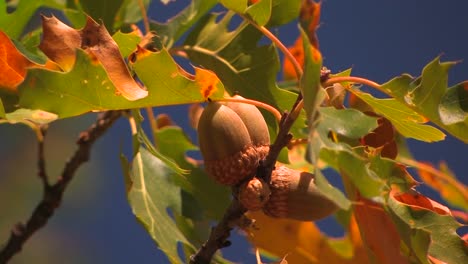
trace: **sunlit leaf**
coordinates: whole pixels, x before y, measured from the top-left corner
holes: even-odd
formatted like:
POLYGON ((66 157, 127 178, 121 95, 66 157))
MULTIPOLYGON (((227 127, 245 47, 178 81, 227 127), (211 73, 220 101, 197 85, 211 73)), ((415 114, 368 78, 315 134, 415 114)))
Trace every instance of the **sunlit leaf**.
MULTIPOLYGON (((276 51, 274 47, 270 45, 266 46, 259 46, 255 45, 262 35, 254 28, 244 23, 232 31, 228 31, 227 27, 233 14, 229 13, 218 22, 216 22, 218 15, 211 15, 202 20, 187 38, 184 48, 192 61, 216 73, 223 83, 230 94, 237 92, 244 97, 261 101, 273 106, 281 110, 287 110, 291 108, 297 96, 290 92, 278 88, 275 80, 279 65, 276 51)), ((301 134, 300 128, 304 127, 303 117, 300 117, 292 131, 296 136, 301 134)), ((270 128, 276 131, 276 120, 268 113, 265 117, 270 128)))
POLYGON ((110 80, 116 88, 119 94, 128 100, 136 100, 141 99, 147 96, 148 92, 140 86, 132 77, 120 52, 117 44, 112 38, 106 28, 88 17, 87 22, 84 28, 80 30, 76 30, 68 26, 54 17, 49 18, 43 17, 43 21, 44 35, 39 48, 52 60, 56 62, 66 71, 70 70, 75 61, 76 55, 76 50, 80 48, 84 49, 100 62, 105 70, 110 80))
POLYGON ((388 99, 378 99, 367 93, 365 93, 354 90, 353 93, 372 107, 374 111, 388 119, 396 129, 399 132, 404 136, 427 142, 439 141, 445 139, 445 134, 433 126, 422 124, 428 122, 425 118, 402 103, 392 98, 388 99))
POLYGON ((272 8, 272 0, 261 0, 249 6, 245 11, 255 22, 257 24, 261 26, 264 26, 270 19, 272 8))
POLYGON ((181 232, 167 211, 169 208, 175 214, 182 214, 182 209, 181 194, 180 187, 174 184, 173 179, 173 175, 177 173, 171 169, 163 162, 144 148, 140 148, 131 163, 129 175, 132 184, 127 194, 129 202, 133 212, 137 218, 145 227, 158 246, 166 255, 169 259, 171 263, 183 263, 178 255, 177 247, 177 243, 181 242, 188 246, 192 246, 181 232))
POLYGON ((322 57, 320 52, 317 46, 315 46, 308 41, 307 33, 301 27, 301 34, 303 46, 304 54, 304 72, 300 81, 302 92, 304 99, 304 108, 306 112, 309 123, 314 121, 310 119, 315 117, 315 113, 319 104, 322 102, 319 99, 319 92, 323 90, 321 84, 321 79, 322 57))
POLYGON ((420 194, 415 193, 407 194, 399 194, 392 192, 388 200, 388 207, 400 234, 403 240, 413 251, 415 255, 423 263, 428 263, 427 259, 429 254, 433 258, 446 263, 464 263, 468 262, 468 256, 466 249, 466 244, 456 232, 461 225, 454 218, 443 211, 439 211, 434 208, 429 207, 426 202, 422 203, 419 201, 427 201, 428 199, 420 194), (419 199, 415 199, 401 201, 401 195, 410 195, 414 197, 419 197, 419 199), (410 203, 404 202, 405 201, 410 201, 410 203))
POLYGON ((301 264, 308 264, 323 263, 336 264, 340 263, 349 264, 368 263, 365 255, 359 254, 354 254, 352 258, 338 254, 335 249, 328 244, 328 238, 323 234, 313 222, 303 222, 287 219, 272 218, 267 216, 260 212, 249 212, 248 217, 255 220, 255 225, 245 230, 248 239, 265 254, 280 257, 287 256, 288 263, 301 264))
POLYGON ((38 0, 36 1, 15 1, 18 3, 14 12, 10 13, 7 12, 7 5, 8 1, 0 1, 0 30, 4 31, 7 35, 14 39, 18 39, 22 33, 25 27, 29 21, 36 10, 40 7, 49 7, 59 9, 61 9, 65 7, 62 5, 63 1, 49 0, 38 0))
POLYGON ((351 201, 338 189, 330 184, 320 171, 321 170, 316 170, 315 175, 315 183, 317 188, 323 195, 331 200, 337 204, 340 208, 344 210, 348 210, 349 209, 351 205, 351 201))
POLYGON ((197 166, 186 156, 188 151, 194 151, 199 149, 192 144, 180 128, 174 126, 172 127, 167 127, 160 130, 155 134, 155 138, 158 143, 159 151, 166 156, 172 158, 182 168, 190 171, 190 173, 185 175, 186 181, 185 190, 190 193, 198 200, 206 215, 211 218, 219 219, 222 215, 226 207, 229 203, 230 197, 230 193, 229 189, 214 182, 201 168, 197 166))
POLYGON ((401 102, 412 108, 415 111, 425 116, 431 121, 466 143, 468 142, 468 91, 466 82, 461 83, 448 89, 448 70, 456 63, 452 62, 445 62, 441 63, 438 57, 424 67, 421 77, 414 79, 408 75, 403 75, 392 80, 382 85, 382 89, 390 93, 401 102))
POLYGON ((370 170, 365 159, 347 150, 342 150, 326 148, 323 148, 320 153, 320 158, 337 171, 343 173, 350 178, 351 181, 357 188, 362 195, 367 198, 375 198, 381 196, 386 182, 377 176, 374 171, 370 170))
POLYGON ((248 0, 219 0, 220 3, 228 9, 229 9, 238 13, 243 13, 246 8, 247 8, 248 0))
POLYGON ((35 63, 31 61, 18 51, 14 44, 4 32, 0 31, 0 89, 5 89, 12 92, 16 92, 18 85, 24 80, 26 73, 28 67, 35 65, 35 63))
POLYGON ((121 31, 117 31, 112 37, 117 44, 120 52, 124 58, 127 58, 131 53, 135 51, 137 45, 141 40, 141 38, 136 31, 133 31, 129 33, 122 33, 121 31))
POLYGON ((377 119, 373 117, 366 115, 359 111, 352 109, 336 109, 332 107, 322 107, 318 109, 320 113, 319 129, 324 131, 326 133, 333 131, 339 134, 353 139, 357 139, 367 134, 371 131, 377 127, 377 119))
MULTIPOLYGON (((73 116, 92 111, 99 111, 113 109, 125 109, 142 107, 181 104, 205 101, 198 83, 185 77, 179 70, 177 65, 167 51, 153 52, 132 65, 139 77, 148 89, 149 95, 142 100, 130 101, 116 94, 116 90, 101 65, 97 65, 91 62, 89 56, 82 51, 78 50, 76 63, 71 71, 59 74, 54 71, 35 69, 29 70, 26 80, 20 86, 20 104, 23 108, 38 109, 57 114, 61 118, 73 116)), ((222 98, 224 93, 223 85, 219 82, 215 93, 210 96, 214 99, 222 98)))

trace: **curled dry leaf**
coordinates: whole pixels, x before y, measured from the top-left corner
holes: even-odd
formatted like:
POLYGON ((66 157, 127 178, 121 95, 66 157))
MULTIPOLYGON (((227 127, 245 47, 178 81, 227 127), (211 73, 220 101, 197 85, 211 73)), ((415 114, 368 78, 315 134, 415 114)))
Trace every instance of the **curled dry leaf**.
POLYGON ((24 79, 26 74, 27 68, 32 66, 36 64, 27 59, 25 56, 18 51, 13 43, 9 38, 4 32, 0 31, 0 88, 5 89, 11 92, 16 92, 18 86, 24 79))
POLYGON ((80 48, 86 51, 94 58, 101 63, 107 74, 119 93, 128 100, 136 100, 141 99, 147 96, 148 92, 140 86, 132 77, 119 51, 118 46, 104 26, 99 24, 89 17, 84 28, 80 30, 73 29, 54 17, 43 17, 43 38, 39 47, 49 58, 59 64, 62 69, 66 71, 70 70, 73 66, 76 58, 76 49, 80 48))

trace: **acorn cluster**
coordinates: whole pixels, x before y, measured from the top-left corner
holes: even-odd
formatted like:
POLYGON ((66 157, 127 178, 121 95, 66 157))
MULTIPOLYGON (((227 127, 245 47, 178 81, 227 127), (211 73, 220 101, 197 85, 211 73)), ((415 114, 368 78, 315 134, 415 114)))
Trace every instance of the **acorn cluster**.
POLYGON ((220 184, 239 187, 238 199, 247 210, 262 210, 268 215, 273 217, 288 218, 304 221, 316 220, 328 216, 337 210, 336 204, 319 192, 314 183, 314 175, 306 172, 302 172, 290 169, 284 166, 277 167, 272 173, 271 182, 267 183, 262 179, 254 177, 261 160, 265 159, 269 149, 270 139, 267 125, 260 111, 254 106, 249 104, 229 102, 230 103, 209 102, 207 106, 201 115, 198 124, 198 133, 200 149, 204 159, 204 164, 207 174, 220 184))

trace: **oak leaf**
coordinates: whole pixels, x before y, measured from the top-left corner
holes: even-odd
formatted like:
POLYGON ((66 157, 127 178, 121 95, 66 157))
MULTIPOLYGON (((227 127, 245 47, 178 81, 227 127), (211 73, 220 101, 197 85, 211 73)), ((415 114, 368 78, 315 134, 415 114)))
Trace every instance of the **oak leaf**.
POLYGON ((49 58, 59 64, 63 70, 68 71, 73 67, 76 59, 76 49, 80 48, 86 51, 91 57, 101 63, 111 81, 122 96, 131 101, 141 99, 148 95, 148 91, 139 86, 137 82, 132 77, 120 52, 117 44, 104 26, 97 23, 92 18, 88 17, 85 27, 80 30, 73 29, 54 17, 48 18, 43 16, 43 29, 44 33, 43 38, 39 47, 49 58))

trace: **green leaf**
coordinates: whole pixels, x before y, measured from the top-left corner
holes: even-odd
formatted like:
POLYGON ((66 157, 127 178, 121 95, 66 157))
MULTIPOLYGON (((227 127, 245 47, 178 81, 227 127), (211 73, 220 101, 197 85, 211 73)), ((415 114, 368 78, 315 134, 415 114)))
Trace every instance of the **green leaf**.
POLYGON ((207 13, 210 9, 214 7, 218 1, 216 0, 192 0, 188 6, 177 15, 169 20, 167 23, 159 23, 155 22, 151 23, 151 29, 155 31, 158 35, 163 45, 168 48, 173 46, 174 43, 196 22, 207 13))
POLYGON ((402 238, 406 245, 413 249, 414 254, 424 263, 427 263, 427 253, 439 260, 446 263, 468 263, 468 256, 465 242, 457 235, 456 231, 461 225, 450 215, 443 215, 420 207, 414 208, 398 201, 391 197, 388 200, 388 210, 393 219, 402 238))
MULTIPOLYGON (((93 0, 80 0, 79 5, 83 10, 87 14, 97 21, 102 21, 109 32, 113 32, 115 19, 118 12, 125 0, 101 0, 97 1, 93 0)), ((139 4, 133 3, 135 5, 139 4)))
POLYGON ((358 110, 352 109, 336 109, 333 107, 320 107, 319 109, 320 115, 319 119, 318 130, 327 135, 330 130, 336 133, 353 139, 357 139, 364 136, 374 130, 378 125, 377 118, 366 115, 358 110))
POLYGON ((382 195, 385 182, 376 175, 373 171, 369 169, 367 161, 355 153, 345 150, 340 150, 325 148, 323 148, 320 153, 320 158, 333 168, 349 177, 351 181, 365 198, 377 198, 382 195))
POLYGON ((57 9, 61 9, 64 7, 59 1, 51 0, 46 0, 28 1, 22 0, 24 1, 19 1, 14 12, 10 13, 7 13, 7 2, 3 1, 0 1, 0 29, 7 34, 10 38, 14 39, 18 39, 21 35, 25 27, 36 10, 40 7, 49 7, 57 9))
POLYGON ((248 0, 219 0, 220 3, 225 7, 230 10, 234 11, 238 13, 244 13, 245 9, 246 10, 248 2, 248 0))
MULTIPOLYGON (((184 48, 192 61, 215 72, 221 80, 230 94, 237 92, 244 97, 261 101, 275 107, 280 110, 290 110, 297 98, 296 94, 279 88, 276 83, 276 75, 279 69, 279 62, 276 50, 273 45, 259 46, 255 45, 262 36, 253 26, 243 23, 233 31, 228 31, 227 27, 233 14, 229 13, 218 22, 216 20, 218 15, 212 15, 208 16, 200 22, 187 38, 184 48)), ((302 114, 291 131, 297 138, 304 134, 301 129, 305 127, 305 120, 302 114)), ((276 121, 271 114, 264 116, 272 132, 276 130, 276 121)))
POLYGON ((321 80, 320 80, 322 64, 322 58, 319 51, 312 46, 308 40, 309 39, 306 32, 300 26, 300 32, 301 32, 304 54, 304 72, 300 81, 303 96, 304 104, 304 108, 307 114, 307 119, 311 122, 313 121, 311 119, 315 117, 315 113, 319 104, 321 103, 318 96, 320 90, 323 90, 321 86, 321 80))
MULTIPOLYGON (((139 3, 135 3, 135 1, 133 0, 124 0, 118 12, 115 17, 116 18, 114 26, 117 28, 123 27, 126 24, 131 24, 139 22, 143 19, 141 7, 139 3)), ((145 9, 147 11, 151 1, 149 0, 140 0, 143 4, 143 5, 145 9)))
POLYGON ((187 161, 187 151, 194 151, 199 149, 191 143, 180 127, 168 127, 157 131, 155 135, 155 139, 158 143, 159 151, 164 155, 174 160, 182 168, 190 171, 190 174, 186 175, 186 179, 189 185, 185 187, 185 190, 193 195, 198 200, 205 212, 206 216, 213 219, 221 219, 225 209, 229 203, 231 197, 229 188, 220 185, 214 182, 202 169, 187 161))
POLYGON ((436 128, 429 125, 424 125, 427 121, 425 118, 404 104, 392 98, 390 99, 378 99, 367 93, 360 92, 356 90, 352 92, 372 107, 375 112, 385 117, 392 123, 396 130, 404 136, 427 142, 431 142, 443 140, 445 138, 445 134, 436 128))
MULTIPOLYGON (((11 123, 15 123, 19 122, 28 121, 38 124, 46 124, 56 120, 58 115, 40 110, 20 109, 18 109, 13 112, 7 113, 5 115, 6 120, 11 123)), ((2 107, 3 109, 3 104, 2 107)))
POLYGON ((301 4, 302 0, 272 0, 272 9, 270 19, 267 26, 271 27, 276 26, 282 25, 290 22, 298 17, 301 4))
POLYGON ((112 37, 113 39, 117 44, 119 48, 119 50, 121 54, 124 58, 128 57, 136 48, 138 44, 141 40, 141 37, 134 33, 122 33, 121 31, 117 31, 112 37))
POLYGON ((5 111, 2 100, 1 99, 0 97, 0 118, 4 118, 6 117, 5 115, 5 111))
POLYGON ((270 19, 272 8, 272 0, 261 0, 250 6, 244 11, 253 19, 253 21, 260 26, 264 26, 270 19))
POLYGON ((178 255, 177 247, 177 243, 181 242, 188 246, 194 248, 188 241, 178 228, 171 216, 166 212, 169 207, 174 214, 181 214, 182 210, 181 190, 178 186, 174 184, 173 179, 175 172, 167 166, 159 159, 153 155, 144 148, 140 148, 136 155, 131 163, 131 167, 129 175, 132 184, 128 194, 128 199, 134 213, 137 218, 144 226, 155 241, 160 249, 164 252, 169 259, 171 263, 183 263, 178 255))
POLYGON ((448 70, 456 63, 452 62, 447 62, 441 63, 438 57, 423 68, 421 77, 414 79, 410 76, 406 74, 393 79, 382 85, 383 89, 392 95, 401 102, 412 108, 413 110, 426 117, 432 122, 466 143, 468 143, 468 92, 466 81, 448 89, 448 70))
POLYGON ((351 205, 351 201, 337 188, 331 185, 325 177, 320 171, 321 170, 316 170, 315 173, 315 183, 318 190, 326 197, 335 202, 338 206, 339 207, 344 210, 348 210, 349 209, 351 205))
MULTIPOLYGON (((56 114, 61 118, 79 115, 86 112, 116 109, 123 109, 192 103, 205 101, 201 85, 194 80, 190 80, 180 73, 177 65, 166 50, 152 53, 136 62, 133 66, 138 76, 148 89, 149 95, 143 99, 135 101, 129 101, 115 93, 115 88, 102 67, 91 62, 87 54, 78 49, 75 65, 71 71, 65 73, 40 69, 30 69, 24 82, 19 86, 21 107, 31 109, 39 109, 56 114)), ((210 97, 214 99, 221 98, 224 92, 223 85, 219 82, 215 85, 216 91, 210 97)))

